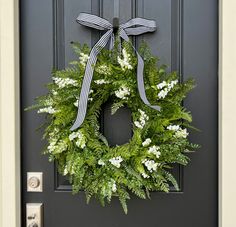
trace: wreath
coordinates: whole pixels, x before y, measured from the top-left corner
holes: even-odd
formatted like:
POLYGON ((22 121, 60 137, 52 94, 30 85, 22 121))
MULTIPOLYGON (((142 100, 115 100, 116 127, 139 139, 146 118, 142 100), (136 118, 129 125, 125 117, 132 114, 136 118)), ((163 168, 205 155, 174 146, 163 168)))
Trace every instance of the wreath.
POLYGON ((190 79, 184 82, 179 82, 179 75, 175 72, 167 72, 167 66, 158 64, 158 58, 154 57, 145 43, 140 46, 139 53, 144 61, 144 77, 146 94, 150 102, 161 107, 160 111, 154 110, 143 103, 138 94, 136 76, 137 58, 130 42, 124 42, 120 48, 116 46, 114 50, 102 50, 94 67, 94 76, 89 94, 86 118, 80 128, 73 131, 70 130, 76 117, 78 102, 78 95, 81 88, 87 60, 89 56, 90 48, 86 45, 76 43, 71 44, 79 59, 71 62, 69 67, 63 70, 53 70, 52 75, 52 82, 48 84, 48 94, 37 98, 37 104, 32 107, 37 108, 39 113, 46 113, 46 125, 43 137, 49 141, 44 153, 49 155, 49 161, 56 161, 59 173, 68 177, 72 185, 73 192, 77 193, 82 190, 84 191, 88 202, 92 196, 96 197, 103 206, 111 201, 112 197, 118 197, 125 213, 127 213, 127 201, 132 193, 143 199, 150 198, 149 192, 156 191, 169 192, 170 188, 174 186, 176 190, 179 190, 178 184, 171 172, 173 164, 187 165, 189 158, 186 153, 195 150, 199 145, 191 143, 188 138, 189 133, 187 128, 194 128, 189 124, 192 120, 191 113, 183 107, 182 102, 186 95, 194 86, 194 81, 190 79), (133 134, 128 143, 122 145, 110 146, 107 140, 101 132, 99 120, 102 105, 108 101, 112 100, 111 114, 115 114, 121 107, 128 107, 132 113, 132 128, 133 134))

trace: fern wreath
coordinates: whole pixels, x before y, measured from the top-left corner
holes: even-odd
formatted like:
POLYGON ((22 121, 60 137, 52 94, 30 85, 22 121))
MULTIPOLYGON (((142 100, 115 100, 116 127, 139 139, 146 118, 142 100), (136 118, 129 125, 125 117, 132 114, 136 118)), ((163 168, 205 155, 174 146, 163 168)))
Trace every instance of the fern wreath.
POLYGON ((156 57, 152 55, 147 45, 143 43, 138 50, 144 61, 144 73, 145 87, 148 99, 153 104, 161 106, 161 111, 157 111, 147 106, 141 101, 137 89, 136 73, 137 59, 130 43, 126 42, 122 44, 122 52, 117 49, 112 51, 104 50, 100 53, 94 71, 94 77, 91 87, 87 115, 81 127, 75 131, 69 131, 77 114, 78 96, 90 50, 87 45, 73 44, 73 49, 78 56, 78 60, 71 62, 69 67, 64 70, 53 70, 52 75, 52 82, 47 85, 49 92, 44 96, 37 98, 37 104, 32 107, 37 108, 39 113, 46 113, 46 125, 44 133, 44 137, 49 141, 44 153, 48 155, 50 161, 55 160, 58 164, 58 171, 69 178, 74 192, 84 191, 88 202, 93 195, 104 205, 111 202, 112 197, 118 197, 126 214, 127 212, 127 201, 132 193, 143 199, 150 198, 150 191, 161 191, 168 192, 172 185, 179 191, 178 185, 174 177, 170 172, 173 164, 187 165, 189 159, 186 153, 195 150, 199 145, 189 142, 187 128, 194 128, 189 124, 192 120, 191 114, 182 106, 182 102, 186 95, 194 86, 194 81, 190 79, 180 83, 178 74, 174 72, 168 73, 165 65, 159 65, 156 57), (121 107, 126 106, 132 111, 133 135, 128 143, 111 147, 104 136, 100 133, 99 119, 101 107, 108 99, 112 101, 111 114, 115 113, 121 107))

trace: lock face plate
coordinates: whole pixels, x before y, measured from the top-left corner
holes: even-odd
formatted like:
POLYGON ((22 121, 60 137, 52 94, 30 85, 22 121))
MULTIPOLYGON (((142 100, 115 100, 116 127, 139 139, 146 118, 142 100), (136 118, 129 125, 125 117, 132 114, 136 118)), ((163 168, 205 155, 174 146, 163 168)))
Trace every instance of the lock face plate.
POLYGON ((42 192, 43 190, 43 173, 41 172, 28 172, 27 175, 27 192, 42 192))
POLYGON ((31 226, 43 227, 43 204, 41 203, 27 203, 26 206, 26 227, 33 227, 31 226))

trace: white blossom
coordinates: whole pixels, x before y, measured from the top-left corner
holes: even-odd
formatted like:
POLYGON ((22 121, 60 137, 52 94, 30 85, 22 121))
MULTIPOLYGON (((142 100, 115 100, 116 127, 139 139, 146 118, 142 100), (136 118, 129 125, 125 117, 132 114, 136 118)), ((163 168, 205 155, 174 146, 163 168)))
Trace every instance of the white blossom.
POLYGON ((64 169, 63 176, 64 174, 64 176, 68 174, 67 164, 64 169))
POLYGON ((169 83, 168 84, 168 88, 169 90, 173 88, 178 82, 178 80, 174 80, 169 83))
POLYGON ((141 162, 147 167, 148 171, 152 173, 152 172, 157 170, 158 163, 154 163, 156 162, 153 160, 149 160, 145 159, 141 162))
POLYGON ((76 141, 77 148, 78 147, 79 147, 83 149, 86 145, 85 141, 82 139, 80 139, 76 141))
POLYGON ((78 107, 79 102, 78 98, 73 104, 74 104, 74 106, 78 107))
POLYGON ((148 137, 142 144, 142 146, 146 147, 146 146, 150 145, 151 141, 150 137, 149 139, 148 137))
POLYGON ((45 100, 44 103, 46 106, 50 106, 50 108, 53 104, 53 99, 51 98, 49 98, 45 100))
POLYGON ((118 56, 118 62, 120 65, 122 69, 123 70, 127 69, 131 69, 133 68, 131 64, 130 63, 131 58, 130 60, 130 53, 129 55, 125 49, 122 49, 123 59, 118 56))
POLYGON ((162 90, 158 93, 158 97, 161 99, 162 97, 164 99, 168 93, 169 92, 167 88, 166 88, 162 90))
POLYGON ((53 114, 57 111, 51 106, 43 108, 42 108, 37 111, 37 113, 46 113, 53 114))
POLYGON ((88 55, 83 53, 82 51, 80 54, 80 55, 79 59, 80 63, 83 67, 85 67, 87 62, 89 58, 89 56, 88 55))
POLYGON ((138 121, 134 121, 134 125, 137 127, 142 129, 144 125, 143 125, 138 121))
POLYGON ((149 118, 147 114, 143 111, 139 109, 138 110, 140 114, 141 114, 139 120, 138 121, 134 121, 134 125, 139 128, 142 129, 145 125, 147 120, 148 122, 149 118))
POLYGON ((119 157, 115 157, 110 159, 109 160, 110 163, 118 168, 120 168, 121 165, 119 164, 124 160, 120 157, 122 156, 117 156, 119 157))
POLYGON ((101 80, 95 80, 94 82, 99 85, 104 84, 108 84, 110 82, 103 79, 99 79, 101 80))
POLYGON ((117 191, 117 187, 115 181, 112 185, 112 191, 115 192, 117 191))
POLYGON ((51 153, 61 153, 67 149, 67 144, 62 140, 58 141, 58 140, 54 138, 50 140, 49 143, 49 144, 47 148, 50 154, 51 153))
POLYGON ((98 160, 98 165, 104 166, 105 164, 105 162, 101 159, 98 160))
POLYGON ((160 90, 158 94, 158 98, 163 99, 166 97, 169 92, 178 82, 178 80, 175 80, 171 81, 168 83, 165 81, 162 82, 157 85, 158 90, 159 89, 163 89, 161 90, 160 90))
POLYGON ((155 145, 153 146, 148 149, 148 153, 151 153, 155 155, 157 159, 158 158, 159 158, 161 154, 160 150, 159 152, 160 148, 160 147, 155 145))
POLYGON ((180 127, 179 125, 171 125, 167 126, 167 128, 168 130, 177 131, 181 128, 180 127))
POLYGON ((69 136, 69 140, 71 141, 78 137, 79 137, 80 133, 81 132, 77 133, 79 132, 72 132, 69 136))
POLYGON ((63 175, 65 176, 66 175, 69 173, 71 174, 75 174, 75 166, 73 165, 69 167, 67 164, 64 169, 63 175))
POLYGON ((76 86, 78 85, 77 81, 69 78, 64 78, 54 77, 52 78, 55 83, 57 84, 59 88, 63 88, 69 85, 76 86))
POLYGON ((118 89, 120 90, 115 91, 115 94, 118 98, 123 99, 127 99, 130 94, 130 89, 124 86, 123 86, 118 89))
POLYGON ((143 178, 150 178, 150 176, 148 174, 144 173, 141 174, 143 178))
POLYGON ((167 129, 175 132, 174 137, 179 138, 188 138, 186 137, 190 134, 188 133, 186 128, 184 129, 183 129, 178 125, 169 125, 167 128, 167 129))
POLYGON ((82 132, 80 131, 76 131, 78 132, 72 132, 69 136, 69 140, 72 141, 76 139, 76 143, 75 141, 76 146, 78 146, 78 147, 83 149, 86 145, 86 140, 82 132))
POLYGON ((49 152, 49 153, 53 153, 56 148, 57 139, 51 139, 49 142, 49 144, 47 148, 49 152))
POLYGON ((108 182, 108 186, 109 190, 113 191, 111 192, 116 192, 117 191, 117 187, 116 183, 114 179, 112 179, 108 182))
POLYGON ((103 64, 95 68, 95 71, 100 74, 109 75, 111 75, 111 70, 107 65, 103 64))
POLYGON ((157 86, 158 89, 162 89, 163 87, 167 86, 167 85, 166 81, 162 81, 164 82, 159 83, 157 86))
POLYGON ((175 137, 178 138, 188 138, 186 137, 190 134, 187 132, 187 129, 182 129, 178 130, 175 134, 175 137))
POLYGON ((52 93, 54 96, 58 94, 58 92, 54 90, 52 90, 52 93))

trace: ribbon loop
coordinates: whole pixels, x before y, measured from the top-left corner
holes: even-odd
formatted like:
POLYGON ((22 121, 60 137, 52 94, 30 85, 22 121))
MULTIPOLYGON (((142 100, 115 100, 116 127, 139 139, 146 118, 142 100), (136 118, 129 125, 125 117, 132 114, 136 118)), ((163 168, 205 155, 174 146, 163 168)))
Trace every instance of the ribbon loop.
MULTIPOLYGON (((89 27, 100 30, 107 30, 104 34, 93 47, 90 52, 89 58, 86 65, 85 72, 83 80, 79 99, 77 116, 75 121, 73 125, 70 130, 74 130, 81 126, 85 118, 87 109, 88 98, 91 84, 93 76, 94 66, 97 60, 97 56, 100 52, 106 45, 110 40, 110 49, 114 48, 114 38, 113 27, 111 23, 103 18, 99 17, 95 15, 84 13, 80 13, 76 20, 79 24, 89 27)), ((129 40, 129 35, 138 35, 143 34, 149 32, 154 32, 156 29, 156 22, 152 20, 148 20, 143 18, 134 18, 123 24, 122 23, 119 27, 118 35, 123 39, 128 42, 129 40)), ((137 56, 138 61, 137 68, 137 81, 138 89, 140 97, 145 104, 150 107, 154 109, 159 111, 161 107, 151 105, 147 99, 145 90, 143 74, 144 62, 142 58, 137 51, 134 46, 132 46, 137 56)))
POLYGON ((95 15, 84 13, 80 13, 76 20, 76 21, 82 25, 86 25, 85 26, 100 30, 105 30, 112 29, 112 27, 113 27, 111 23, 105 19, 95 15))

